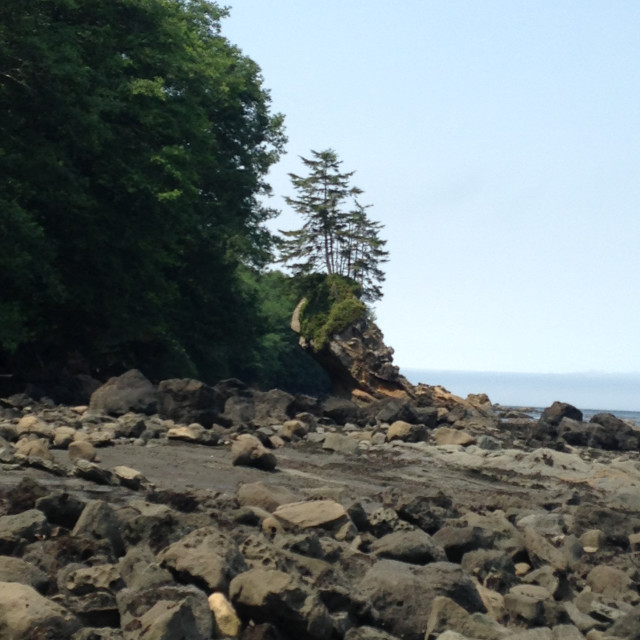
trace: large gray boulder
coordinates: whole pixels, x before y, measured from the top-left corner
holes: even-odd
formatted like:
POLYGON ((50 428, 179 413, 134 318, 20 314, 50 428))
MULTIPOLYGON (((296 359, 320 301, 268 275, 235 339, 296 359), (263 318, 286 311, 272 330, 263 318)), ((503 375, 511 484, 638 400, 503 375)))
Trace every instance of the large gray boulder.
POLYGON ((219 390, 200 381, 192 379, 168 379, 160 382, 158 386, 158 412, 163 419, 171 419, 178 423, 185 424, 198 423, 209 429, 224 410, 225 397, 219 390))
POLYGON ((50 637, 59 640, 70 640, 75 631, 80 628, 80 622, 74 615, 60 605, 42 596, 30 586, 12 582, 0 582, 0 637, 4 640, 24 640, 31 637, 39 638, 50 637), (49 635, 41 635, 45 630, 49 635))
POLYGON ((201 640, 212 637, 213 629, 213 615, 210 611, 206 594, 202 591, 192 586, 167 585, 139 591, 126 588, 119 591, 116 598, 125 640, 201 640))
POLYGON ((559 425, 565 417, 578 422, 582 422, 583 418, 582 412, 574 406, 563 402, 556 401, 549 407, 545 408, 534 428, 533 433, 534 437, 540 440, 553 439, 557 437, 560 429, 559 425))
POLYGON ((80 515, 72 532, 72 536, 85 536, 92 539, 103 539, 109 543, 115 555, 118 556, 124 555, 125 548, 121 533, 122 525, 118 518, 114 509, 107 503, 101 500, 91 500, 85 507, 80 515))
POLYGON ((113 377, 91 394, 89 407, 91 411, 118 416, 123 415, 129 412, 140 413, 149 415, 155 413, 157 408, 157 393, 155 388, 149 380, 138 370, 131 370, 117 377, 113 377))
POLYGON ((13 553, 19 545, 23 545, 27 542, 31 542, 35 540, 37 536, 46 534, 50 531, 50 526, 44 514, 40 511, 36 509, 30 509, 21 513, 13 515, 0 516, 0 553, 9 554, 13 553))
POLYGON ((231 600, 241 618, 245 621, 252 620, 257 623, 270 623, 286 631, 287 637, 298 638, 310 638, 321 640, 332 637, 333 623, 326 608, 301 580, 294 575, 274 569, 254 569, 237 576, 232 580, 229 591, 231 600))
POLYGON ((8 556, 0 556, 0 582, 16 582, 30 586, 41 592, 45 591, 50 582, 49 577, 35 565, 22 559, 8 556))
POLYGON ((235 543, 230 538, 213 527, 203 527, 192 532, 163 550, 157 556, 158 563, 172 571, 182 582, 187 581, 206 588, 209 592, 216 591, 222 591, 226 592, 230 581, 234 576, 246 570, 247 566, 235 543))
POLYGON ((485 613, 486 609, 476 588, 469 575, 458 565, 447 562, 436 562, 422 567, 393 560, 381 560, 366 573, 360 584, 361 595, 369 598, 373 606, 377 611, 384 629, 390 633, 407 640, 423 640, 431 611, 432 603, 437 595, 447 596, 470 613, 479 612, 485 613))
POLYGON ((392 559, 413 564, 422 565, 434 562, 447 560, 444 549, 435 542, 430 535, 420 529, 411 531, 399 531, 388 534, 373 542, 370 549, 372 553, 382 558, 392 559))
POLYGON ((253 396, 254 406, 254 416, 252 422, 257 427, 281 424, 291 418, 294 412, 295 397, 290 394, 278 389, 273 389, 266 392, 256 391, 253 396))
POLYGON ((609 413, 600 413, 595 415, 590 419, 589 424, 591 428, 591 434, 589 446, 612 450, 625 450, 638 451, 640 448, 640 432, 634 429, 623 421, 609 413))

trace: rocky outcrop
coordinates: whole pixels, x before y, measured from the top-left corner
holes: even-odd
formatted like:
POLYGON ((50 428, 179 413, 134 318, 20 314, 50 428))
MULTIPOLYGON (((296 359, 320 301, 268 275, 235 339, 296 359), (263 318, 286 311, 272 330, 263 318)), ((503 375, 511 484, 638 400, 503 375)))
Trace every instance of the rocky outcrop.
MULTIPOLYGON (((384 344, 383 334, 373 321, 362 319, 350 325, 339 333, 332 335, 327 343, 319 348, 301 335, 299 344, 328 372, 335 394, 348 396, 353 394, 362 399, 368 399, 388 397, 405 398, 412 396, 412 385, 399 372, 399 368, 393 364, 393 349, 384 344)), ((299 315, 301 306, 298 305, 292 318, 291 328, 300 335, 301 325, 299 315)))

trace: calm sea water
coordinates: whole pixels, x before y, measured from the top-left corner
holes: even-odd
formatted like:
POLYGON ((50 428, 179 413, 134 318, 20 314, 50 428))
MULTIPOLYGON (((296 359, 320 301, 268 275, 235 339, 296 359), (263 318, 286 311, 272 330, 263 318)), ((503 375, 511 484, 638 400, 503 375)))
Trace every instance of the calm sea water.
POLYGON ((640 374, 597 374, 593 373, 567 374, 537 374, 515 373, 473 372, 438 370, 401 369, 402 373, 414 384, 421 382, 432 385, 441 385, 457 395, 464 397, 470 393, 486 393, 492 402, 508 406, 543 408, 549 406, 555 401, 567 402, 581 409, 586 417, 601 411, 610 412, 621 418, 625 418, 640 422, 640 374))

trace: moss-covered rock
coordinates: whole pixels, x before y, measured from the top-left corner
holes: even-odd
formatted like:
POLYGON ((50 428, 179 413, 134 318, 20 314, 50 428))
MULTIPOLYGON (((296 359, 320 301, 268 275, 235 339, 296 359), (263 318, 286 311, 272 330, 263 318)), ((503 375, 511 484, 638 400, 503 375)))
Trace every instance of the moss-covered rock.
POLYGON ((300 309, 300 322, 301 334, 312 346, 313 350, 319 351, 328 343, 332 335, 338 334, 354 323, 364 318, 367 310, 365 304, 359 299, 360 289, 359 285, 353 281, 338 275, 318 275, 311 276, 305 280, 303 291, 305 295, 306 303, 300 309))

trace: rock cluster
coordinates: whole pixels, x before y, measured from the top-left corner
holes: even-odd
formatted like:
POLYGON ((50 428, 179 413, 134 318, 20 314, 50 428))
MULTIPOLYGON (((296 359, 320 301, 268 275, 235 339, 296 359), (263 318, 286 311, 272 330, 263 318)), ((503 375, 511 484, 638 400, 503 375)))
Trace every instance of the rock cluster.
POLYGON ((155 387, 135 371, 96 390, 88 407, 64 407, 15 395, 0 404, 0 637, 9 639, 134 640, 203 640, 212 638, 354 640, 629 640, 639 637, 640 621, 640 488, 639 433, 635 426, 605 414, 585 422, 576 407, 556 402, 537 421, 524 413, 493 407, 483 395, 459 400, 437 387, 417 387, 412 399, 383 399, 361 406, 346 399, 295 397, 280 391, 254 392, 235 379, 211 387, 193 380, 168 380, 155 387))

